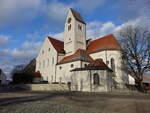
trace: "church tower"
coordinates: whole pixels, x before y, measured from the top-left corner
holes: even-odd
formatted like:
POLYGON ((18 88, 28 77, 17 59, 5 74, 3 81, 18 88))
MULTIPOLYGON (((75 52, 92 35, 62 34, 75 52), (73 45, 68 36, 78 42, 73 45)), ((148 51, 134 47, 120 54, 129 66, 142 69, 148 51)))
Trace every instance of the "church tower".
POLYGON ((66 53, 66 55, 70 55, 74 53, 79 49, 83 49, 86 50, 86 24, 83 20, 83 19, 80 14, 81 13, 79 13, 74 10, 70 8, 68 12, 68 13, 65 24, 64 31, 64 49, 66 53))

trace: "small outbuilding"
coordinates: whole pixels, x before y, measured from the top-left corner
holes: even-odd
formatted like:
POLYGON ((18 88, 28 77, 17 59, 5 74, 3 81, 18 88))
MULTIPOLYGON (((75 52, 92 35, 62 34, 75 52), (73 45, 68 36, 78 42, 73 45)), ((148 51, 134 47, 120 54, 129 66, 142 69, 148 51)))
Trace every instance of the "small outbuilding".
MULTIPOLYGON (((102 59, 97 59, 95 60, 94 60, 89 64, 86 66, 82 68, 76 68, 72 70, 71 71, 76 78, 77 76, 78 81, 81 81, 76 84, 76 90, 78 91, 82 91, 97 92, 102 91, 100 92, 111 91, 114 84, 113 83, 113 78, 112 73, 113 71, 104 63, 102 59), (81 73, 88 73, 86 74, 82 74, 84 75, 83 77, 81 73), (86 75, 88 76, 85 76, 86 75)), ((75 84, 75 81, 72 83, 75 84)), ((72 86, 74 86, 73 84, 72 86)))

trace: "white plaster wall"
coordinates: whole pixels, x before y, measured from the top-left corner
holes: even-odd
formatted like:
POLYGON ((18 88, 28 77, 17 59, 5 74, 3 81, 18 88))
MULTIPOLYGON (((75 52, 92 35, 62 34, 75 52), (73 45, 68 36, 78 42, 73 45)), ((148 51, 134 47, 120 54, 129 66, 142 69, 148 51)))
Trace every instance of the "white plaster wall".
POLYGON ((57 56, 57 52, 53 46, 50 42, 48 38, 45 38, 45 39, 42 46, 40 51, 36 59, 36 71, 40 71, 41 75, 42 73, 43 80, 51 82, 54 82, 55 81, 56 73, 56 72, 55 68, 56 70, 57 56), (45 62, 45 66, 43 66, 43 62, 45 62), (48 60, 49 58, 49 62, 48 64, 48 60), (44 51, 44 53, 41 52, 44 51), (50 52, 49 50, 50 47, 50 52))
POLYGON ((128 75, 129 81, 129 85, 135 85, 135 80, 129 73, 128 75))
POLYGON ((68 86, 64 84, 26 84, 19 86, 28 89, 26 90, 39 91, 68 91, 68 86))
POLYGON ((74 89, 78 91, 94 92, 104 92, 108 91, 107 84, 106 75, 106 71, 102 70, 97 70, 99 71, 91 71, 91 73, 90 75, 90 71, 86 71, 72 72, 72 74, 73 72, 72 77, 77 79, 72 79, 77 81, 73 81, 77 84, 73 84, 76 85, 76 89, 74 86, 74 89), (100 78, 100 84, 98 85, 93 84, 93 77, 94 73, 98 73, 100 78))
POLYGON ((63 83, 71 82, 71 78, 70 77, 72 73, 69 71, 75 68, 80 68, 81 64, 81 62, 79 61, 74 61, 76 62, 64 63, 66 64, 57 65, 57 70, 56 68, 57 72, 56 75, 57 73, 57 82, 65 82, 63 83), (71 65, 72 64, 75 66, 71 67, 71 65), (61 66, 61 70, 60 68, 61 66))
POLYGON ((105 50, 107 51, 103 51, 95 53, 90 54, 90 56, 94 59, 102 58, 105 63, 107 64, 106 61, 110 61, 109 62, 108 66, 111 68, 111 61, 110 63, 112 57, 113 59, 114 57, 115 68, 115 72, 116 76, 115 79, 118 83, 120 86, 121 87, 123 87, 123 84, 126 84, 128 78, 126 73, 122 70, 122 61, 121 52, 120 51, 110 50, 105 50))
POLYGON ((64 58, 65 54, 58 54, 58 62, 64 58))

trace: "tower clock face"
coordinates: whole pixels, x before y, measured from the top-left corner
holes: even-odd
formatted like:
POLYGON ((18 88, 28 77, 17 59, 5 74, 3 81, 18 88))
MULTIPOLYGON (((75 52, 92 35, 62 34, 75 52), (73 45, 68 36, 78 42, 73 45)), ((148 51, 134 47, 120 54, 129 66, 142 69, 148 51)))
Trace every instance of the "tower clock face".
POLYGON ((68 23, 71 23, 71 18, 68 18, 68 23))

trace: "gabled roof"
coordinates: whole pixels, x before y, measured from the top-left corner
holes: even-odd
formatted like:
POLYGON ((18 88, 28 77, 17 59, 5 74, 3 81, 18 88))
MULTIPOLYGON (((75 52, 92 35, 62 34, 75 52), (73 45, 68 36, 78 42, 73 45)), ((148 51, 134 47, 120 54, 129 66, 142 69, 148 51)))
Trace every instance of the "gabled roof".
POLYGON ((86 68, 88 69, 88 68, 92 69, 105 70, 111 70, 103 61, 100 57, 99 59, 97 59, 93 61, 89 64, 88 64, 86 68))
POLYGON ((83 68, 76 68, 70 71, 79 71, 92 70, 107 70, 112 72, 112 70, 104 63, 102 59, 97 59, 95 60, 94 60, 89 64, 85 67, 83 68))
POLYGON ((115 38, 113 34, 109 34, 111 35, 107 35, 103 37, 97 39, 90 42, 87 48, 87 52, 90 53, 98 52, 104 50, 121 50, 121 47, 117 40, 115 38))
POLYGON ((49 41, 51 42, 53 46, 56 50, 58 53, 64 53, 64 42, 61 41, 48 36, 49 41))
POLYGON ((29 64, 27 64, 25 68, 24 68, 22 72, 27 73, 35 73, 36 64, 36 60, 34 59, 30 61, 29 64))
POLYGON ((79 61, 77 60, 81 61, 90 62, 94 60, 88 55, 86 51, 82 49, 78 49, 75 53, 69 56, 64 57, 61 61, 58 62, 58 64, 69 63, 67 62, 79 61))
POLYGON ((82 23, 86 24, 83 19, 79 12, 76 11, 71 8, 70 9, 71 11, 76 20, 80 21, 82 23))

